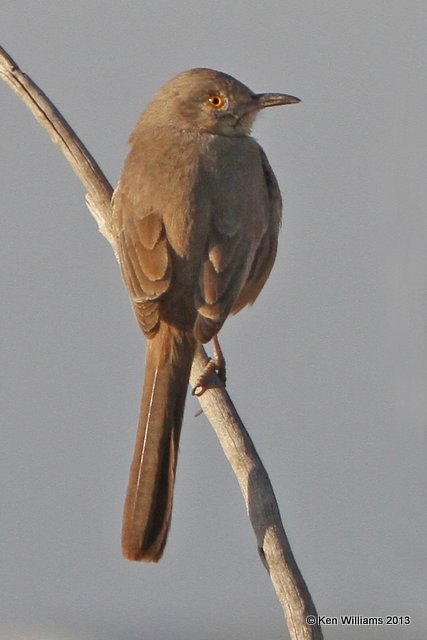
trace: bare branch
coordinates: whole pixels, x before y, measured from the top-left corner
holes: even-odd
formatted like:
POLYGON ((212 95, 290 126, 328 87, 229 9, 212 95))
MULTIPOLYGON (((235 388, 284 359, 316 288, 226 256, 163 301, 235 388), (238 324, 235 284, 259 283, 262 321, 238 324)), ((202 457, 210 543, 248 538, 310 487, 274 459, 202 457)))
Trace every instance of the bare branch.
MULTIPOLYGON (((268 572, 284 612, 292 640, 322 639, 322 632, 318 625, 307 625, 306 618, 311 615, 317 619, 316 610, 307 587, 296 563, 282 523, 279 510, 270 480, 252 441, 241 420, 228 394, 216 376, 212 375, 208 382, 208 390, 198 399, 205 414, 215 431, 225 454, 237 478, 257 541, 259 555, 268 572)), ((206 366, 208 359, 204 350, 200 348, 194 359, 190 381, 194 385, 206 366)))
POLYGON ((25 103, 39 122, 46 130, 54 143, 58 145, 70 164, 75 173, 87 190, 86 203, 97 221, 100 233, 110 242, 116 254, 112 221, 112 214, 111 199, 113 191, 111 185, 94 159, 58 110, 44 93, 27 75, 22 72, 14 61, 1 46, 0 49, 0 74, 4 79, 25 103))
MULTIPOLYGON (((306 616, 317 616, 313 602, 294 558, 282 524, 277 503, 270 481, 252 442, 239 417, 230 398, 216 376, 212 374, 210 387, 199 399, 202 408, 215 430, 225 454, 238 480, 255 534, 261 559, 269 574, 284 612, 292 640, 319 640, 323 637, 319 624, 308 625, 306 616)), ((54 105, 29 77, 23 73, 9 55, 0 46, 0 74, 27 105, 65 155, 77 175, 87 190, 86 201, 98 224, 99 230, 110 243, 116 253, 111 200, 113 190, 97 163, 54 105)), ((193 364, 191 379, 193 385, 203 370, 207 361, 206 352, 200 347, 197 352, 193 364)))

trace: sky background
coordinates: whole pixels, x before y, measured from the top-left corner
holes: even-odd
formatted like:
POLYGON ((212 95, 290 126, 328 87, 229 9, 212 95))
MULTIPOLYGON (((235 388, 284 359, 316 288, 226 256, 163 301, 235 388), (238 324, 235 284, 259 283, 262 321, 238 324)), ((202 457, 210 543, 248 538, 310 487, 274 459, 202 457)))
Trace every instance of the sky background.
MULTIPOLYGON (((325 628, 325 638, 425 640, 426 575, 427 319, 426 112, 427 3, 420 1, 241 1, 1 1, 0 43, 48 94, 84 141, 114 185, 127 151, 126 140, 144 106, 162 83, 186 67, 205 66, 227 71, 255 90, 287 92, 302 98, 301 104, 267 111, 259 119, 254 132, 268 155, 283 191, 285 217, 275 269, 255 306, 228 321, 220 334, 228 365, 229 390, 270 474, 291 544, 320 615, 411 615, 411 627, 325 628)), ((188 398, 182 437, 173 518, 166 553, 158 566, 130 563, 120 557, 121 515, 138 414, 145 344, 135 321, 113 254, 84 205, 84 191, 62 156, 20 100, 2 83, 0 87, 1 238, 0 243, 0 426, 0 640, 222 640, 287 638, 281 610, 256 550, 256 544, 235 479, 205 417, 194 418, 198 401, 188 398)))

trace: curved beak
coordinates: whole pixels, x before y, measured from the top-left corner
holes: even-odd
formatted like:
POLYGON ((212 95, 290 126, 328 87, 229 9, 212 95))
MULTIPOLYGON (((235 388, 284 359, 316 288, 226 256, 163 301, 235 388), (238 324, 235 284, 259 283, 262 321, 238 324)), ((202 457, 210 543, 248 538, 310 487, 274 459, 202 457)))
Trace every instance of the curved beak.
POLYGON ((273 106, 277 106, 282 105, 299 103, 300 99, 294 96, 289 95, 280 93, 262 93, 260 94, 256 94, 255 96, 258 108, 263 108, 273 106))

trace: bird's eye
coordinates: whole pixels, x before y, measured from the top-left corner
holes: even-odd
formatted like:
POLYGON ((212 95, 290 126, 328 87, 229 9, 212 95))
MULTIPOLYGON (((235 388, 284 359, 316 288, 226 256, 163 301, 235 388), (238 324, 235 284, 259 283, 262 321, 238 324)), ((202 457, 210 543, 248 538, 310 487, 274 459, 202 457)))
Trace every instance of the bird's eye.
POLYGON ((220 95, 213 95, 209 97, 209 103, 211 107, 215 109, 219 109, 224 106, 225 102, 224 98, 220 95))

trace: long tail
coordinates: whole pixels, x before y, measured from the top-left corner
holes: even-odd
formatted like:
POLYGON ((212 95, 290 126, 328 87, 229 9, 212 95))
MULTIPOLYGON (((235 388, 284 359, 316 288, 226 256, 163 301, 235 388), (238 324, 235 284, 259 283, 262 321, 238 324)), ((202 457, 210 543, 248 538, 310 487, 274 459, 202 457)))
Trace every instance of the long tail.
POLYGON ((122 553, 128 560, 147 561, 158 561, 162 555, 166 543, 171 517, 179 439, 191 366, 195 348, 195 342, 193 337, 162 324, 157 334, 148 340, 144 384, 138 428, 124 511, 122 534, 122 553))

